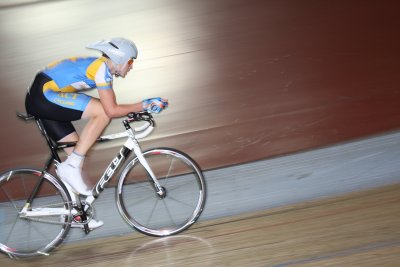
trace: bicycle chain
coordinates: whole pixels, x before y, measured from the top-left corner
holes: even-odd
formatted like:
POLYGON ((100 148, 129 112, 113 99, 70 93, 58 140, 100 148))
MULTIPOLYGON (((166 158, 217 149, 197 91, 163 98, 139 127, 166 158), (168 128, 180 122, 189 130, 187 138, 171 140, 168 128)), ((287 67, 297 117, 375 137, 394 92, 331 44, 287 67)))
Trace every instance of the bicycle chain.
MULTIPOLYGON (((75 203, 71 203, 69 204, 73 207, 71 208, 74 209, 78 212, 75 214, 71 214, 71 224, 73 223, 79 225, 83 225, 90 222, 94 217, 95 211, 93 206, 82 201, 83 206, 86 208, 86 205, 88 205, 86 212, 87 219, 83 222, 77 220, 76 218, 81 216, 82 215, 82 211, 78 211, 75 207, 75 203)), ((62 220, 64 219, 65 221, 65 216, 69 216, 67 215, 51 215, 47 216, 43 216, 46 218, 51 217, 60 216, 60 220, 58 222, 56 221, 49 221, 48 219, 44 219, 32 217, 20 217, 20 218, 36 222, 40 222, 50 224, 57 224, 62 225, 66 223, 67 222, 62 220), (61 217, 64 216, 64 218, 61 217)), ((44 208, 59 207, 63 205, 65 203, 54 203, 54 204, 42 206, 39 208, 44 208)), ((18 209, 22 211, 22 208, 18 209)))

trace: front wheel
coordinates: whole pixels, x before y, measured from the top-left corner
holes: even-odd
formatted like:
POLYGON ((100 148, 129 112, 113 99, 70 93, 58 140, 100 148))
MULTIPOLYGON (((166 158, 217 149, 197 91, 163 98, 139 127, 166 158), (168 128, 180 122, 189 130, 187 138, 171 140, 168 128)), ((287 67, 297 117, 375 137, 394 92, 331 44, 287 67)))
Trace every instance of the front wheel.
POLYGON ((174 149, 168 148, 157 148, 144 152, 143 155, 154 173, 164 192, 162 196, 156 193, 153 183, 151 178, 137 158, 129 162, 120 175, 117 190, 117 206, 120 213, 126 222, 132 227, 143 233, 154 236, 169 236, 180 232, 191 226, 199 217, 205 205, 206 193, 206 184, 202 172, 195 162, 187 155, 174 149))

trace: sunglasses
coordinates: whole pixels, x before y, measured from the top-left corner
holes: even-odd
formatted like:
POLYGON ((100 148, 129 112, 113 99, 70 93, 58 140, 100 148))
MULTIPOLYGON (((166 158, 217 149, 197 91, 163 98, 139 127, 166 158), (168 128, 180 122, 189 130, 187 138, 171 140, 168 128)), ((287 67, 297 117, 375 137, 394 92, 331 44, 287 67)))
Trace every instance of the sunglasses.
POLYGON ((133 57, 132 59, 131 57, 127 62, 128 65, 132 65, 134 61, 133 57))

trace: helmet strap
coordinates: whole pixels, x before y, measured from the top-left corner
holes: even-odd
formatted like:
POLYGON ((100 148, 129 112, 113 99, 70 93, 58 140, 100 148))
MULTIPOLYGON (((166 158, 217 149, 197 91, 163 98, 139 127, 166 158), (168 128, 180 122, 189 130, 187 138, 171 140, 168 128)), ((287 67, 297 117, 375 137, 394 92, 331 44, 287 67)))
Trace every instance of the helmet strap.
POLYGON ((117 66, 112 60, 107 57, 107 60, 105 62, 106 64, 110 70, 111 74, 116 74, 117 70, 117 66))

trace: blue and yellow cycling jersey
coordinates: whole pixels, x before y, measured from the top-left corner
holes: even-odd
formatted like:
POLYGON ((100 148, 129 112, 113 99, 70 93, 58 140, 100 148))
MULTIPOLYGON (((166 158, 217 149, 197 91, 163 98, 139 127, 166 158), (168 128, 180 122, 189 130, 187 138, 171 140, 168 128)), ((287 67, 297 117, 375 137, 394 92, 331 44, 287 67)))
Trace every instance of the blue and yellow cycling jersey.
POLYGON ((107 58, 103 57, 98 58, 92 57, 75 57, 52 63, 47 66, 43 72, 52 79, 57 87, 51 86, 48 88, 54 91, 69 92, 75 92, 80 90, 96 88, 101 89, 108 89, 112 88, 112 75, 105 62, 107 58))
POLYGON ((94 57, 74 57, 55 62, 48 65, 42 72, 52 80, 43 85, 43 93, 47 100, 60 106, 77 110, 84 111, 91 97, 76 92, 96 88, 100 90, 104 90, 111 89, 113 80, 112 75, 106 63, 105 64, 106 58, 102 57, 98 58, 94 57))

